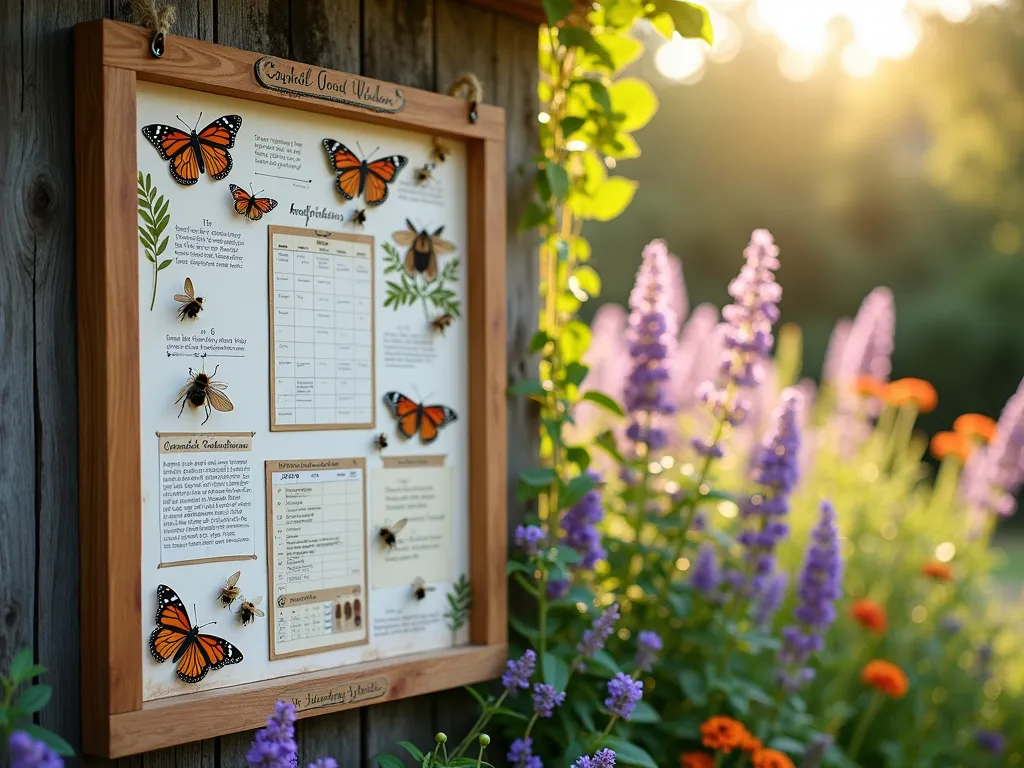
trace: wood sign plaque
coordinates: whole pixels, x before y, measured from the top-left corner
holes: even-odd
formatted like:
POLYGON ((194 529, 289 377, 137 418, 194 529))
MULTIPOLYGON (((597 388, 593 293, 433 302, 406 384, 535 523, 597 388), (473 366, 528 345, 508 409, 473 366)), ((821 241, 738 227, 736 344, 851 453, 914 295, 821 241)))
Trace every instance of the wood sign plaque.
POLYGON ((503 110, 481 104, 472 123, 466 101, 198 41, 168 36, 163 58, 152 58, 146 29, 98 20, 76 27, 76 122, 91 129, 77 132, 81 599, 91 610, 82 623, 84 749, 94 756, 119 757, 261 726, 276 699, 291 700, 305 717, 476 683, 499 675, 506 657, 505 144, 503 110), (470 589, 473 607, 451 614, 448 596, 467 606, 470 589))

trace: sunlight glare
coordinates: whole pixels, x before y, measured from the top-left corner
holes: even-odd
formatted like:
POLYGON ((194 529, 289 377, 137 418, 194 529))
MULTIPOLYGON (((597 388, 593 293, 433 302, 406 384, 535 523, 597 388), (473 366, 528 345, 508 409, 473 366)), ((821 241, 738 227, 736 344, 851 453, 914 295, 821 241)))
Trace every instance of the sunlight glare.
POLYGON ((665 77, 674 80, 692 82, 699 80, 705 68, 707 59, 707 46, 703 41, 692 39, 685 39, 675 33, 671 41, 665 43, 658 50, 655 56, 655 63, 658 70, 665 77))
POLYGON ((857 43, 850 43, 843 51, 841 58, 841 64, 844 71, 852 77, 861 78, 869 77, 876 71, 878 64, 878 59, 857 43))
POLYGON ((816 57, 785 47, 780 53, 778 62, 780 70, 784 77, 795 82, 800 82, 808 80, 813 76, 817 65, 816 57))

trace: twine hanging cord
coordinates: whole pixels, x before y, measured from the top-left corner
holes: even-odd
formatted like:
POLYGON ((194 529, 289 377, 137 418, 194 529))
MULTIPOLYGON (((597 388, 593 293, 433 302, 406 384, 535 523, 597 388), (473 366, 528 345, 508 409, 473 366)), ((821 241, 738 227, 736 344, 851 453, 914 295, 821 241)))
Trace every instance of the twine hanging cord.
POLYGON ((470 102, 470 108, 469 119, 471 123, 476 123, 478 116, 478 104, 483 100, 483 88, 477 76, 472 73, 464 73, 457 78, 449 85, 447 92, 449 96, 464 98, 470 102))
POLYGON ((165 35, 169 34, 175 18, 175 6, 170 2, 164 4, 161 8, 157 9, 157 0, 131 0, 131 9, 133 18, 138 25, 150 29, 153 33, 151 48, 153 55, 157 57, 162 56, 165 35))

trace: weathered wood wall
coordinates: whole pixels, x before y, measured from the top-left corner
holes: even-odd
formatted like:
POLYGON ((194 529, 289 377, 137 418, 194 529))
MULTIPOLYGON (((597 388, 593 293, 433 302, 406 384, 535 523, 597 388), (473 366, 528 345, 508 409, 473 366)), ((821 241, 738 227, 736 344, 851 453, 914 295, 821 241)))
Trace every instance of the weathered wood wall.
MULTIPOLYGON (((0 0, 0 297, 0 669, 6 669, 13 651, 28 645, 51 671, 45 680, 55 686, 55 698, 40 716, 40 723, 79 744, 79 670, 93 660, 80 658, 78 622, 88 620, 89 606, 78 604, 77 439, 74 158, 74 132, 91 128, 73 125, 71 28, 78 22, 105 16, 129 21, 127 3, 114 0, 0 0)), ((508 121, 509 272, 508 370, 513 379, 529 374, 528 342, 537 319, 537 278, 532 239, 514 231, 530 189, 522 170, 535 152, 536 27, 531 23, 455 0, 183 0, 179 3, 175 33, 427 89, 442 90, 461 71, 475 71, 485 87, 485 101, 505 107, 508 121)), ((400 737, 427 744, 436 730, 463 732, 468 708, 464 693, 453 692, 301 721, 299 728, 302 764, 329 753, 345 765, 364 765, 400 737)), ((252 734, 244 733, 119 761, 146 767, 223 768, 242 765, 252 734)), ((524 403, 511 401, 509 417, 509 476, 531 461, 537 432, 524 403)), ((510 490, 510 518, 515 520, 515 499, 510 490)))

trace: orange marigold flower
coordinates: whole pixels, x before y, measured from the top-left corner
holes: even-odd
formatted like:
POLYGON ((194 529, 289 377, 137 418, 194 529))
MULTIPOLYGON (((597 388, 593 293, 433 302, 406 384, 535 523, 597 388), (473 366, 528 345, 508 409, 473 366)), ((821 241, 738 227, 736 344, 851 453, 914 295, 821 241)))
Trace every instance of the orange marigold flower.
POLYGON ((886 388, 886 382, 873 376, 865 375, 859 375, 856 379, 854 385, 855 392, 861 396, 880 399, 884 396, 886 388))
POLYGON ((760 739, 747 732, 742 742, 739 746, 740 749, 745 752, 754 753, 764 748, 760 739))
POLYGON ((726 716, 714 716, 705 721, 700 727, 703 745, 714 750, 719 750, 727 754, 733 750, 740 747, 750 735, 742 723, 726 716))
POLYGON ((710 755, 700 752, 691 752, 680 755, 680 760, 681 768, 714 768, 714 760, 710 755))
POLYGON ((991 443, 995 436, 997 425, 996 421, 986 415, 972 413, 960 415, 954 422, 953 427, 954 431, 970 440, 978 440, 985 443, 991 443))
POLYGON ((752 764, 753 768, 795 768, 794 764, 788 756, 781 752, 771 749, 762 749, 754 753, 752 760, 752 764))
POLYGON ((863 669, 861 675, 862 682, 892 698, 901 698, 906 694, 908 687, 908 681, 906 675, 900 667, 888 661, 875 659, 869 662, 863 669))
POLYGON ((930 561, 921 566, 921 573, 926 576, 936 581, 953 581, 952 568, 946 563, 935 561, 930 561))
POLYGON ((914 378, 903 378, 890 383, 885 389, 885 400, 891 405, 898 407, 913 405, 920 413, 929 413, 937 407, 938 401, 937 391, 930 383, 922 379, 914 378))
POLYGON ((958 457, 962 464, 966 461, 971 452, 973 445, 966 435, 956 432, 945 431, 934 434, 930 442, 930 449, 933 456, 941 461, 951 455, 958 457))
POLYGON ((884 607, 878 603, 869 599, 858 599, 852 604, 850 612, 851 617, 865 628, 877 634, 883 634, 887 628, 887 617, 884 607))

